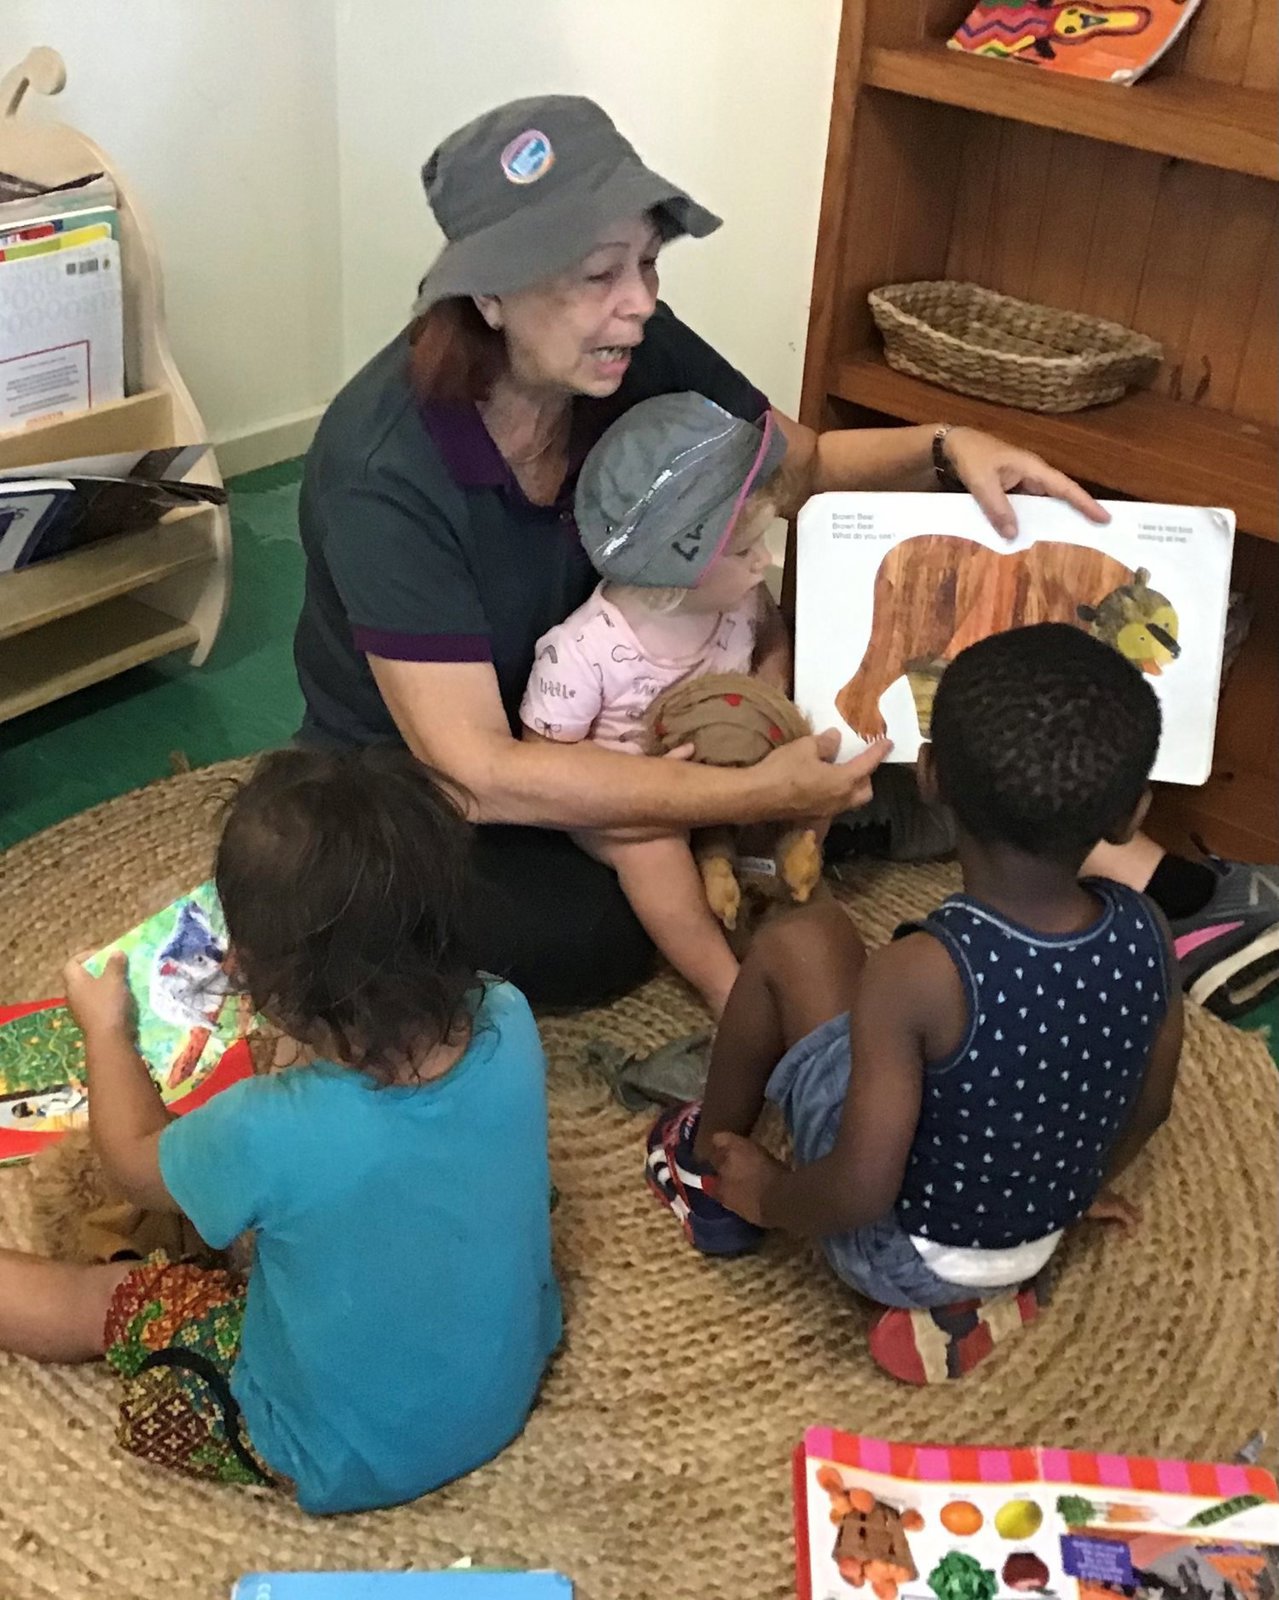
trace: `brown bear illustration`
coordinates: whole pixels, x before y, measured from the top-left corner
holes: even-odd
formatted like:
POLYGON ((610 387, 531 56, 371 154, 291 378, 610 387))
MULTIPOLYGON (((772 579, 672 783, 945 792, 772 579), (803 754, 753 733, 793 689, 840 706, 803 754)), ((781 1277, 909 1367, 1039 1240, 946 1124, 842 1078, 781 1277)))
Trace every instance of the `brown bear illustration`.
POLYGON ((999 551, 965 538, 937 535, 907 540, 887 553, 876 574, 871 635, 856 673, 835 698, 840 717, 865 741, 882 736, 887 729, 878 704, 889 686, 905 674, 911 682, 922 735, 927 736, 933 695, 944 669, 963 648, 995 632, 1048 621, 1075 624, 1119 649, 1143 671, 1155 674, 1179 654, 1177 613, 1165 596, 1149 588, 1149 572, 1133 569, 1091 547, 1045 541, 1020 551, 999 551))

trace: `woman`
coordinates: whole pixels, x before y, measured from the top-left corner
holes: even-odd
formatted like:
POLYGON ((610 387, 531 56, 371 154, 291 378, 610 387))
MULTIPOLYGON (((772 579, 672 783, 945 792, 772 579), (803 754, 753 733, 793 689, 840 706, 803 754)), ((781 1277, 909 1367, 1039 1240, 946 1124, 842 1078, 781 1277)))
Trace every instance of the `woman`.
MULTIPOLYGON (((728 771, 519 739, 518 707, 538 637, 584 601, 596 580, 576 535, 571 506, 577 467, 609 422, 643 397, 695 390, 751 422, 768 410, 768 400, 657 299, 659 250, 676 236, 707 236, 720 220, 645 166, 596 104, 557 95, 512 102, 480 117, 445 140, 422 170, 428 200, 448 243, 422 282, 411 326, 356 375, 329 407, 309 456, 299 509, 308 576, 294 653, 307 708, 300 739, 337 745, 398 741, 471 792, 478 829, 477 864, 488 898, 479 915, 477 959, 544 1005, 588 1004, 626 989, 648 973, 652 951, 610 873, 571 844, 568 829, 828 818, 865 803, 882 747, 836 766, 834 733, 793 743, 749 771, 728 771)), ((806 494, 828 489, 929 489, 945 471, 970 491, 1000 532, 1015 531, 1008 490, 1060 495, 1096 521, 1105 515, 1083 490, 1034 455, 972 429, 927 426, 817 434, 774 411, 788 442, 787 466, 806 494)), ((1152 870, 1149 856, 1107 860, 1105 870, 1143 885, 1152 870)), ((784 623, 774 609, 761 652, 787 651, 784 623)))

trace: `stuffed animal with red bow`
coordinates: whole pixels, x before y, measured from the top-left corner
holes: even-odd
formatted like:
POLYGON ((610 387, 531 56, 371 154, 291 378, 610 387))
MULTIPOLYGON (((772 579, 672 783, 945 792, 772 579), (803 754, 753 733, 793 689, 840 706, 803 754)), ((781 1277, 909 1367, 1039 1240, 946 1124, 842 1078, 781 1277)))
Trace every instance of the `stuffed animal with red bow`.
MULTIPOLYGON (((653 703, 646 722, 647 751, 661 756, 691 744, 691 759, 714 766, 752 766, 778 747, 812 732, 809 722, 790 699, 761 680, 741 673, 699 676, 674 685, 653 703)), ((727 930, 737 931, 744 906, 749 913, 747 924, 773 905, 807 903, 821 879, 822 855, 814 830, 787 824, 753 824, 700 829, 691 842, 710 906, 727 930)))

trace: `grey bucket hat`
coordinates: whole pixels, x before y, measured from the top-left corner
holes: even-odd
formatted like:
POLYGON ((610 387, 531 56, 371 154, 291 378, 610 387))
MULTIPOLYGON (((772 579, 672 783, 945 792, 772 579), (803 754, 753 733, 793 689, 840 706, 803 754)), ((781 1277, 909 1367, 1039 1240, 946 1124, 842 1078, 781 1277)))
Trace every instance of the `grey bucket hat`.
POLYGON ((600 107, 586 97, 540 96, 510 102, 482 115, 448 137, 424 163, 422 180, 430 207, 448 242, 421 282, 412 314, 419 315, 440 299, 471 294, 512 292, 563 271, 584 257, 607 224, 655 209, 668 236, 685 233, 702 238, 720 226, 720 220, 680 189, 647 168, 600 107))
POLYGON ((728 544, 744 502, 780 465, 788 445, 768 412, 759 426, 738 418, 699 394, 677 392, 636 403, 602 435, 583 463, 576 490, 575 511, 581 540, 597 572, 604 578, 641 587, 694 588, 728 544))

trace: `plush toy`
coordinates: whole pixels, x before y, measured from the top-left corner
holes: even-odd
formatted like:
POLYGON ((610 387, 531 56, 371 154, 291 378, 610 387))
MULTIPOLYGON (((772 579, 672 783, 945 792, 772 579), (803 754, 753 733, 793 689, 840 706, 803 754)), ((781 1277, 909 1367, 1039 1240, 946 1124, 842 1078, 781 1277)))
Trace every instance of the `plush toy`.
MULTIPOLYGON (((107 1178, 93 1148, 88 1128, 79 1128, 67 1133, 31 1161, 31 1243, 39 1252, 57 1259, 86 1263, 103 1262, 135 1255, 141 1259, 160 1249, 173 1260, 194 1260, 205 1265, 222 1265, 246 1273, 252 1259, 252 1236, 245 1234, 224 1251, 215 1251, 205 1244, 187 1218, 181 1214, 147 1211, 123 1197, 107 1178)), ((247 1039, 256 1076, 308 1063, 313 1054, 260 1020, 247 1039)))
POLYGON ((187 1219, 179 1214, 146 1211, 121 1196, 108 1181, 93 1149, 87 1128, 73 1130, 35 1157, 31 1164, 31 1217, 34 1245, 53 1258, 85 1263, 110 1261, 127 1256, 142 1258, 161 1249, 173 1260, 189 1259, 212 1260, 212 1256, 187 1219))
MULTIPOLYGON (((778 747, 812 732, 809 722, 789 698, 761 680, 744 674, 718 674, 696 677, 673 686, 653 703, 646 722, 646 747, 651 754, 665 755, 687 744, 693 747, 690 759, 715 766, 751 767, 778 747)), ((822 856, 814 830, 787 824, 757 824, 703 829, 693 836, 693 849, 712 910, 728 930, 736 930, 744 905, 753 920, 773 905, 807 903, 821 879, 822 856)))

